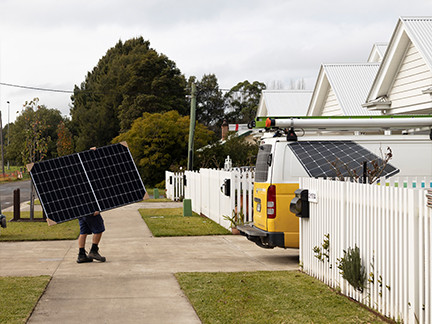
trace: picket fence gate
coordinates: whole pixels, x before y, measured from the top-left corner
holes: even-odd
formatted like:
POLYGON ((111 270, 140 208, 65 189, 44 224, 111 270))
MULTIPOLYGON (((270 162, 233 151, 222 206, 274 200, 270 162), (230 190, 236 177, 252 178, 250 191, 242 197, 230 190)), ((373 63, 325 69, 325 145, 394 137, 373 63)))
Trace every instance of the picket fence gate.
POLYGON ((177 173, 166 171, 166 182, 167 198, 174 200, 191 199, 192 206, 192 210, 197 213, 211 219, 225 228, 230 229, 230 222, 224 216, 231 217, 234 213, 243 215, 244 222, 253 222, 253 194, 254 172, 240 169, 233 169, 229 171, 214 169, 209 169, 203 168, 198 171, 188 171, 177 173), (224 190, 228 186, 228 191, 224 190), (229 192, 229 195, 225 194, 229 192))
POLYGON ((169 199, 176 201, 182 200, 184 197, 184 172, 175 172, 165 171, 165 177, 166 197, 169 199))
POLYGON ((426 188, 432 186, 429 180, 409 181, 405 179, 393 180, 385 185, 375 185, 307 178, 300 178, 300 188, 309 190, 309 193, 316 193, 317 202, 310 202, 310 217, 300 219, 300 264, 305 272, 321 280, 333 288, 340 289, 342 293, 370 307, 391 318, 408 323, 432 323, 432 304, 431 300, 432 272, 431 260, 432 244, 432 209, 427 206, 426 188), (353 288, 342 276, 338 267, 339 261, 347 250, 358 246, 362 262, 366 275, 366 286, 363 292, 353 288))

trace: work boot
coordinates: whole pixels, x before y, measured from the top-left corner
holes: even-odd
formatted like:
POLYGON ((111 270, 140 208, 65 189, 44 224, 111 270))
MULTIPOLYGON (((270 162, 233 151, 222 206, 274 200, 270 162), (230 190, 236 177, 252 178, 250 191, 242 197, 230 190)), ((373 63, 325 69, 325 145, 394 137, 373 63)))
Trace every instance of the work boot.
POLYGON ((93 260, 92 258, 88 257, 86 253, 82 254, 84 253, 80 253, 78 254, 77 263, 83 263, 92 262, 93 260))
POLYGON ((101 262, 105 262, 106 260, 106 258, 100 255, 98 252, 99 249, 97 248, 92 248, 89 253, 88 256, 90 258, 101 262))

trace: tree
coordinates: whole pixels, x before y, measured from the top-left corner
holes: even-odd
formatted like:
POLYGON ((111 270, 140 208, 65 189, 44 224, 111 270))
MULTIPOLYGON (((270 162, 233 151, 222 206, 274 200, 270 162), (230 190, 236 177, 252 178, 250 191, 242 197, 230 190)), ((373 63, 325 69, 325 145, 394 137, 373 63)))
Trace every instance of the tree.
MULTIPOLYGON (((49 146, 52 142, 51 137, 47 131, 50 126, 48 118, 43 118, 50 116, 47 114, 48 110, 44 107, 39 105, 39 98, 34 98, 34 99, 24 104, 24 111, 21 116, 23 121, 24 126, 22 130, 24 139, 22 154, 22 160, 24 164, 35 163, 43 160, 47 155, 49 148, 49 146)), ((33 185, 31 183, 30 208, 30 220, 34 221, 34 205, 35 193, 33 185)))
POLYGON ((225 96, 227 107, 227 111, 226 118, 228 122, 237 123, 248 123, 255 119, 256 114, 260 99, 262 91, 266 89, 266 84, 256 81, 252 83, 246 80, 242 82, 240 82, 229 91, 225 96))
POLYGON ((10 123, 10 143, 6 149, 6 158, 12 165, 22 165, 34 161, 38 161, 43 158, 52 158, 57 156, 57 147, 56 149, 57 134, 56 130, 59 123, 64 120, 59 110, 54 109, 50 109, 43 105, 40 105, 38 97, 24 104, 22 112, 17 118, 14 123, 10 123))
POLYGON ((58 156, 62 156, 71 154, 75 151, 73 151, 73 146, 72 135, 70 131, 66 125, 65 122, 61 121, 58 126, 57 129, 57 134, 58 138, 56 143, 57 145, 57 152, 58 156))
POLYGON ((121 40, 101 58, 95 68, 87 74, 85 81, 79 87, 75 86, 72 104, 71 114, 77 139, 76 144, 77 150, 83 150, 93 146, 103 146, 107 144, 121 132, 126 132, 131 126, 134 120, 142 116, 143 112, 164 112, 176 109, 181 114, 188 114, 188 109, 185 94, 186 81, 174 62, 150 47, 150 42, 140 37, 127 40, 124 44, 121 40))
POLYGON ((217 77, 213 74, 209 74, 202 77, 201 81, 195 81, 195 77, 191 77, 189 80, 189 86, 191 82, 196 82, 196 90, 197 88, 196 97, 197 104, 196 111, 196 118, 198 122, 206 126, 213 131, 218 134, 221 132, 220 127, 222 123, 224 115, 224 107, 225 105, 223 96, 221 91, 219 88, 217 77))
POLYGON ((255 142, 249 142, 243 137, 238 137, 233 131, 224 143, 220 142, 217 142, 198 151, 196 155, 196 163, 197 167, 206 168, 221 168, 224 166, 224 162, 227 156, 231 158, 233 167, 250 166, 254 166, 256 162, 256 158, 258 151, 258 144, 255 142))
MULTIPOLYGON (((127 142, 144 182, 147 185, 154 185, 164 180, 165 169, 174 171, 178 170, 180 166, 186 166, 187 160, 187 151, 189 128, 189 116, 182 117, 177 111, 170 111, 165 113, 144 113, 142 117, 134 121, 131 128, 128 132, 121 134, 113 140, 113 143, 124 141, 127 142)), ((198 148, 208 143, 212 136, 212 132, 202 125, 197 123, 195 133, 195 147, 198 148)))

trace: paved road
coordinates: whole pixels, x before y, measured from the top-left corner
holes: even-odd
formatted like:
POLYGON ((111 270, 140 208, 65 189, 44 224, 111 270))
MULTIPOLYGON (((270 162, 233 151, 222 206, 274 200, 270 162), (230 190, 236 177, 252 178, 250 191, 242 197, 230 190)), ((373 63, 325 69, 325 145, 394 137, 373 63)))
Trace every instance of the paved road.
POLYGON ((17 181, 0 184, 0 196, 1 208, 4 209, 9 207, 13 205, 13 191, 18 188, 20 189, 20 198, 21 202, 28 201, 30 200, 30 180, 25 180, 21 181, 17 181))

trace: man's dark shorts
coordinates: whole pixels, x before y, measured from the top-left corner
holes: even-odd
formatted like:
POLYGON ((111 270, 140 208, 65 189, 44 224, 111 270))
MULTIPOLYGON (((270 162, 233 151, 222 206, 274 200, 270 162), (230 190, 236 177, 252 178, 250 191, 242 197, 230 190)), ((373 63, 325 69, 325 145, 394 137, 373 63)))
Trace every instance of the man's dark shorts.
POLYGON ((105 231, 105 228, 103 219, 99 213, 98 215, 92 216, 86 216, 78 218, 80 227, 80 234, 97 234, 101 233, 105 231))

